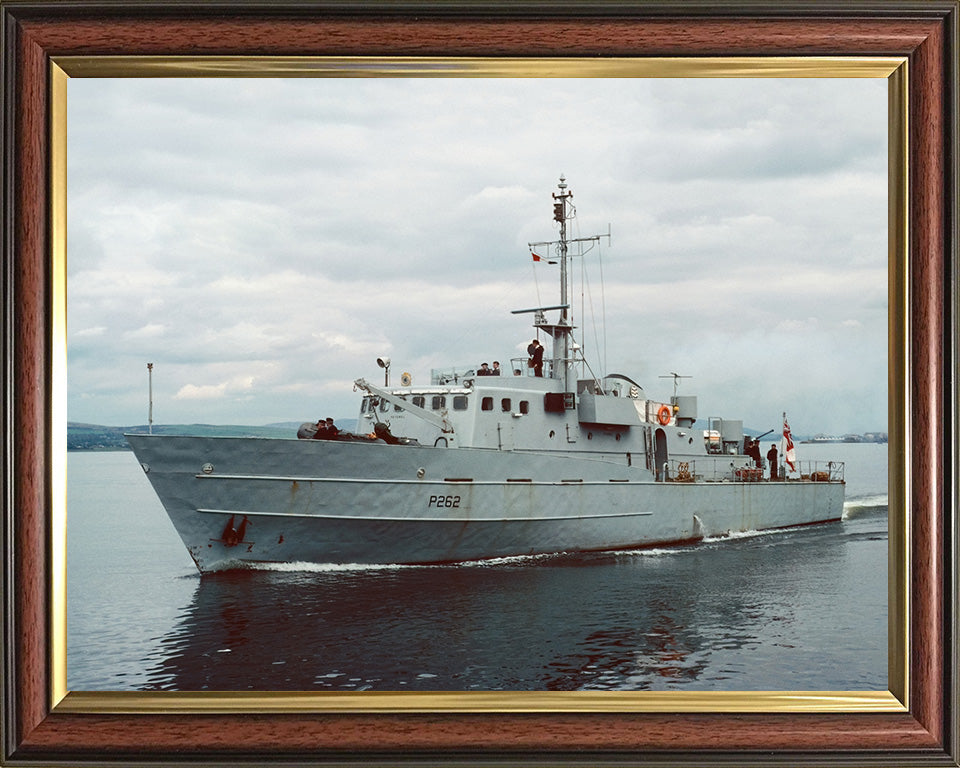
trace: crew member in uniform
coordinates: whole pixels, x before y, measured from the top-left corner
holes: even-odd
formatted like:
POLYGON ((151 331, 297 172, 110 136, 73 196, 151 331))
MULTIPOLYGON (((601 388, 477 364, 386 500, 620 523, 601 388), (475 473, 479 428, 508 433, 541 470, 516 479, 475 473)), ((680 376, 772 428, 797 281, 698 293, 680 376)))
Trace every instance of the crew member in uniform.
POLYGON ((538 377, 542 377, 543 373, 543 355, 544 349, 535 338, 527 348, 529 359, 531 366, 534 370, 534 376, 538 377))
POLYGON ((778 453, 776 445, 772 443, 771 447, 766 456, 770 467, 770 480, 777 480, 778 474, 778 453))

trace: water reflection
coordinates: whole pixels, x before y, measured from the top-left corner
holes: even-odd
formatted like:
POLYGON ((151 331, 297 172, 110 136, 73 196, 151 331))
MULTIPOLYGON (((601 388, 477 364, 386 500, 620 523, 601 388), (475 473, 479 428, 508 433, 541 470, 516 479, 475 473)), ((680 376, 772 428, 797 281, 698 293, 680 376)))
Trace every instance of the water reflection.
POLYGON ((702 546, 696 550, 536 559, 483 566, 412 567, 285 571, 238 571, 201 577, 189 606, 149 660, 148 689, 217 690, 529 690, 725 688, 729 679, 748 680, 751 663, 770 664, 758 687, 775 688, 784 661, 776 656, 818 641, 832 609, 821 588, 848 566, 848 548, 816 544, 838 534, 834 532, 804 532, 748 541, 702 546), (810 610, 817 605, 822 618, 811 624, 810 610))

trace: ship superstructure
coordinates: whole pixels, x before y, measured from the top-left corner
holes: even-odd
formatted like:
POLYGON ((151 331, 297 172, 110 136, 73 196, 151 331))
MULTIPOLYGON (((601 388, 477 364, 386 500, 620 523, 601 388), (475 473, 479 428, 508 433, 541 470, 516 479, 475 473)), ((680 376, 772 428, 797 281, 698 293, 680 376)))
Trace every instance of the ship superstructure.
POLYGON ((599 238, 567 238, 572 194, 562 176, 553 202, 560 240, 529 245, 550 250, 560 264, 560 302, 515 312, 532 315, 537 338, 545 338, 542 367, 534 356, 515 358, 499 376, 483 375, 471 368, 434 370, 428 384, 415 386, 406 374, 398 387, 357 379, 354 387, 362 392, 356 435, 328 434, 307 423, 290 439, 128 435, 128 440, 201 572, 271 562, 434 563, 544 553, 626 549, 688 541, 726 533, 787 527, 840 520, 845 493, 842 463, 796 464, 789 474, 762 465, 754 439, 744 434, 742 419, 698 418, 696 396, 677 394, 678 374, 674 374, 674 394, 666 399, 650 398, 640 384, 624 374, 590 375, 572 334, 567 281, 570 245, 599 238))

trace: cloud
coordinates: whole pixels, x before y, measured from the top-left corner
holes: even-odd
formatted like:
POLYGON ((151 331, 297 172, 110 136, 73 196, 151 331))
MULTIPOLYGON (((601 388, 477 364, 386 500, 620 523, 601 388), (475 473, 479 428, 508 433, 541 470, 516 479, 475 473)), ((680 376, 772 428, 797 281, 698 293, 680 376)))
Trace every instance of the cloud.
POLYGON ((817 318, 813 317, 803 319, 785 318, 775 325, 774 330, 779 332, 794 333, 812 332, 817 330, 819 323, 817 318))
POLYGON ((252 389, 254 385, 254 378, 250 376, 245 376, 214 384, 199 385, 191 384, 185 385, 179 389, 174 397, 181 400, 217 400, 229 395, 234 396, 239 393, 246 392, 252 389))
POLYGON ((151 323, 137 329, 125 333, 124 336, 126 339, 131 341, 157 338, 163 336, 166 331, 166 326, 159 323, 151 323))
POLYGON ((186 385, 180 388, 174 397, 177 399, 190 400, 204 400, 219 399, 225 394, 227 385, 224 383, 216 385, 204 385, 200 386, 191 384, 186 385))
POLYGON ((102 337, 107 330, 105 326, 96 326, 94 327, 84 328, 72 332, 71 336, 75 339, 81 339, 91 337, 102 337))

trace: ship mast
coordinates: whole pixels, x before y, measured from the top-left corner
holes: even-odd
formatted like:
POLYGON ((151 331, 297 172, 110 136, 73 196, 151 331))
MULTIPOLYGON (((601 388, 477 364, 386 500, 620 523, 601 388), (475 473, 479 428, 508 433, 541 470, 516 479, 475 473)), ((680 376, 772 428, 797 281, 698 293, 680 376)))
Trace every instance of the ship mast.
POLYGON ((560 259, 560 319, 554 337, 554 372, 556 373, 558 364, 563 366, 564 392, 574 391, 570 381, 572 370, 569 357, 569 341, 571 328, 569 323, 568 278, 568 246, 567 233, 568 201, 572 196, 572 191, 568 191, 565 177, 561 175, 558 186, 561 192, 552 194, 554 201, 554 219, 560 223, 560 239, 558 244, 560 259))
POLYGON ((564 392, 573 392, 575 388, 573 361, 571 355, 570 335, 573 329, 569 312, 568 261, 578 254, 570 254, 570 244, 579 244, 599 242, 602 237, 609 237, 609 234, 577 238, 569 238, 567 232, 567 221, 575 215, 570 200, 574 194, 568 190, 565 177, 561 175, 558 187, 560 191, 552 194, 554 202, 554 220, 560 224, 560 237, 559 241, 535 242, 527 243, 532 248, 545 246, 558 251, 560 266, 560 303, 554 306, 512 311, 516 314, 531 312, 535 313, 534 326, 550 335, 553 340, 553 362, 552 377, 560 379, 564 382, 564 392), (555 324, 548 321, 543 313, 548 310, 560 310, 560 317, 555 324))

